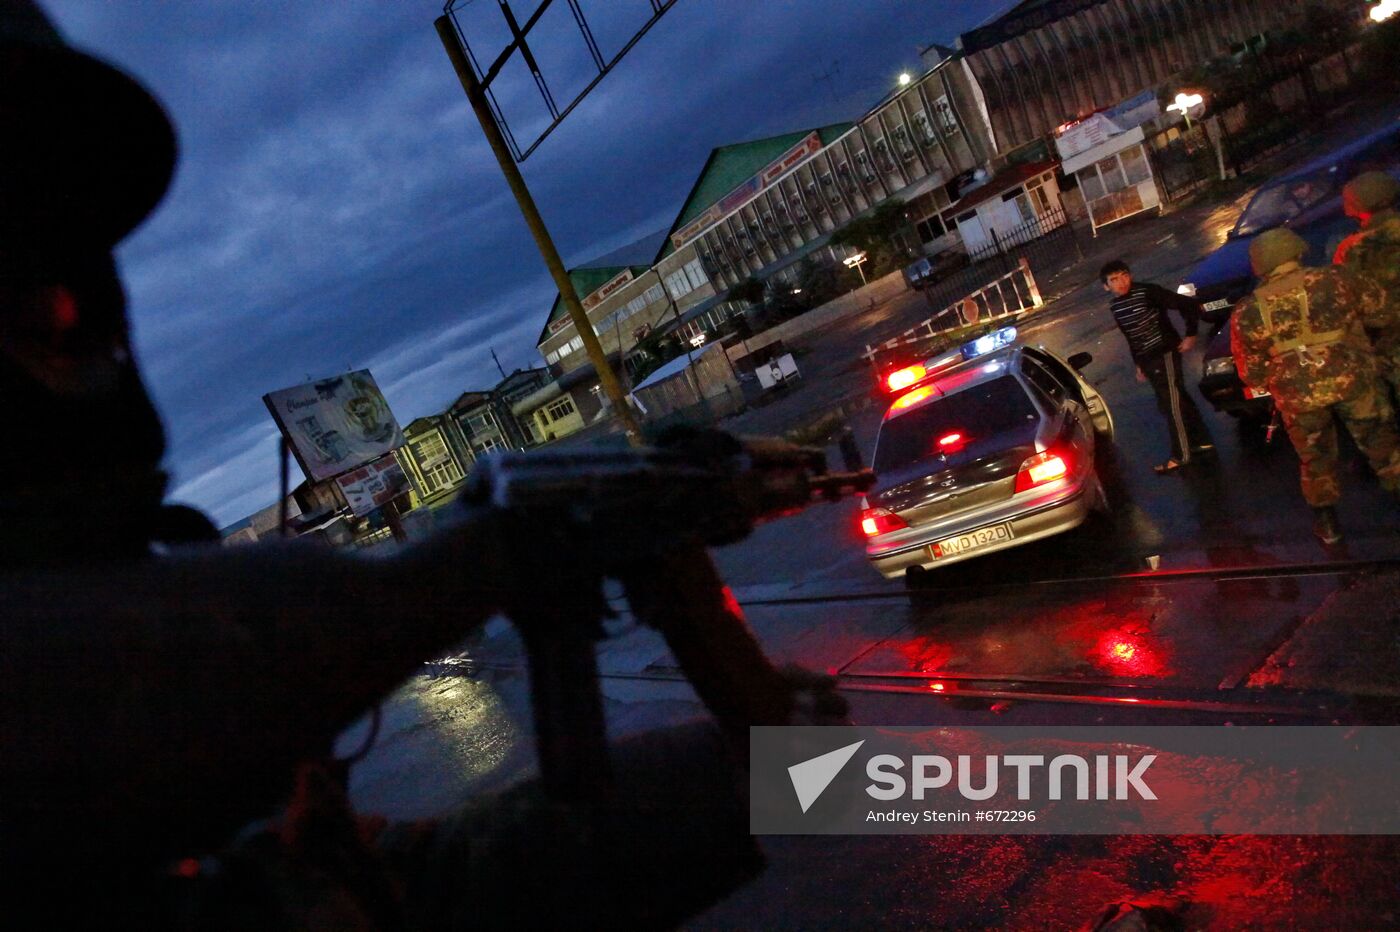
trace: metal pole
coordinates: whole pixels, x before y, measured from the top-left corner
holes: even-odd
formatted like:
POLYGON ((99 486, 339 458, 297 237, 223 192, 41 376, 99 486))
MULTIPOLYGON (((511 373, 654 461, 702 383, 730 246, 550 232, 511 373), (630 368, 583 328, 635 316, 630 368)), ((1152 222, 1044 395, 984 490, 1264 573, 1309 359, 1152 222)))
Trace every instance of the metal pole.
POLYGON ((610 366, 562 260, 491 111, 483 89, 458 42, 449 18, 444 14, 435 20, 435 27, 472 107, 554 281, 571 319, 630 443, 635 446, 642 443, 641 432, 628 404, 620 382, 610 366))
POLYGON ((682 320, 677 305, 666 286, 657 266, 653 266, 651 270, 656 276, 675 319, 677 325, 676 333, 685 348, 687 359, 687 372, 689 376, 688 380, 696 397, 697 402, 704 413, 707 421, 710 420, 710 411, 693 366, 694 358, 689 340, 685 339, 684 335, 681 331, 682 320))

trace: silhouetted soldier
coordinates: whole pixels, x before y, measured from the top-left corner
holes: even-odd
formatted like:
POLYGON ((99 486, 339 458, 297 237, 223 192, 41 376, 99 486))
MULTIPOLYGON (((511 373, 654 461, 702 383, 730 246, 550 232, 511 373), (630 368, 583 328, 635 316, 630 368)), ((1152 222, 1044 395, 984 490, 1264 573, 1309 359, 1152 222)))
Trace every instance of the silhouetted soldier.
POLYGON ((674 729, 624 743, 613 756, 619 804, 599 823, 525 786, 436 822, 375 832, 347 806, 328 756, 334 736, 499 608, 502 594, 540 588, 487 541, 453 532, 390 560, 364 561, 309 547, 198 548, 157 560, 153 545, 214 536, 198 512, 164 507, 163 433, 133 358, 112 248, 152 210, 168 187, 176 157, 175 136, 162 109, 135 81, 70 47, 28 0, 0 0, 0 380, 9 444, 0 465, 0 867, 6 921, 54 928, 192 925, 236 928, 496 926, 530 921, 671 924, 756 872, 759 860, 747 828, 742 769, 729 764, 734 745, 712 728, 674 729), (273 827, 229 848, 232 834, 290 796, 293 806, 273 827))

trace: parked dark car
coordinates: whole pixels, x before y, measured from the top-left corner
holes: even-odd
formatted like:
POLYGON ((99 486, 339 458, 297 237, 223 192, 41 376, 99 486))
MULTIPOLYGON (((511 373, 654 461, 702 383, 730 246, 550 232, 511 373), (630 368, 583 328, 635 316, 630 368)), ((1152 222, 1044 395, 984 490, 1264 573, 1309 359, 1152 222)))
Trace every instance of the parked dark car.
POLYGON ((930 257, 922 257, 904 268, 904 276, 910 287, 919 290, 929 288, 947 278, 955 272, 969 265, 969 256, 959 249, 949 249, 930 257))
POLYGON ((1217 409, 1239 417, 1268 418, 1273 404, 1267 396, 1247 398, 1231 357, 1228 321, 1235 303, 1252 291, 1256 282, 1250 268, 1248 252, 1251 241, 1263 231, 1282 226, 1296 231, 1310 246, 1303 262, 1309 265, 1329 265, 1340 241, 1357 229, 1356 221, 1345 216, 1341 201, 1342 186, 1359 172, 1376 169, 1387 170, 1400 179, 1400 120, 1358 139, 1264 184, 1253 196, 1223 245, 1195 266, 1178 290, 1202 300, 1207 321, 1216 325, 1206 347, 1200 391, 1217 409))

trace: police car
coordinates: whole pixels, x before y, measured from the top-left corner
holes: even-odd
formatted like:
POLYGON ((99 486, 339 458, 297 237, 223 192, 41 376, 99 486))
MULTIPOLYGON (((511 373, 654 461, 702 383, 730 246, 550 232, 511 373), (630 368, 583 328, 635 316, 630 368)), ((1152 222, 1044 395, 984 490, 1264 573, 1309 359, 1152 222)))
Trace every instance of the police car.
POLYGON ((1083 352, 1066 361, 1043 348, 1015 344, 1015 328, 1005 328, 962 346, 957 353, 904 368, 889 375, 888 386, 898 393, 884 416, 872 461, 879 480, 864 497, 860 521, 868 560, 885 577, 915 576, 919 573, 1071 530, 1097 511, 1107 511, 1110 505, 1096 467, 1095 447, 1113 440, 1113 418, 1102 396, 1077 372, 1093 358, 1083 352))

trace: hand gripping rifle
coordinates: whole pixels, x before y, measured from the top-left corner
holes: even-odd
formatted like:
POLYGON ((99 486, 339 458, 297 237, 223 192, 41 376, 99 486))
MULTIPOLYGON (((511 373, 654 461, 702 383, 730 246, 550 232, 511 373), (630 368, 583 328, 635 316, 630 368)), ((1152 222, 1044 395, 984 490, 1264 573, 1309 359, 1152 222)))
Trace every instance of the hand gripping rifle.
POLYGON ((731 592, 723 584, 705 548, 740 541, 760 522, 797 512, 815 501, 834 501, 869 488, 875 477, 844 444, 847 472, 828 472, 823 450, 767 439, 740 439, 713 431, 675 433, 655 448, 500 454, 480 461, 463 496, 469 522, 493 535, 511 575, 503 589, 503 608, 521 633, 529 661, 541 774, 546 791, 560 800, 579 801, 604 791, 610 779, 595 649, 610 611, 602 589, 607 577, 620 581, 635 619, 661 633, 685 676, 718 724, 743 747, 749 726, 792 723, 799 715, 840 718, 845 702, 820 677, 774 668, 752 635, 731 592), (541 585, 536 568, 548 556, 552 585, 541 585))

